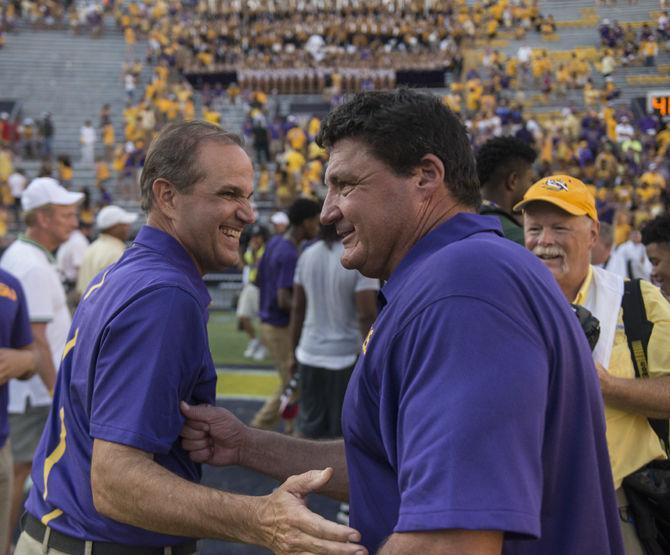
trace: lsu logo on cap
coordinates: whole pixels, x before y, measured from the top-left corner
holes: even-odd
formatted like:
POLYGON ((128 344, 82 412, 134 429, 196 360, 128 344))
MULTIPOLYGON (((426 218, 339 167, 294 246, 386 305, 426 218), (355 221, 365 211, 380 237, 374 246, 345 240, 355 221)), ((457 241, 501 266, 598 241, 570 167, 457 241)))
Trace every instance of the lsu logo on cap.
POLYGON ((543 188, 554 191, 568 191, 568 187, 565 182, 557 179, 547 179, 542 185, 543 188))

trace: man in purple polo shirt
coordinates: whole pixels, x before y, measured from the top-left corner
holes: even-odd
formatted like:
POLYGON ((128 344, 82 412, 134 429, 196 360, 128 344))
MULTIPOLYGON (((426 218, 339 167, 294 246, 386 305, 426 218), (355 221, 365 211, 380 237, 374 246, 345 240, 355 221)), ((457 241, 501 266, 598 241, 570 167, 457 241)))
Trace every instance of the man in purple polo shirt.
POLYGON ((248 428, 222 409, 183 406, 189 420, 181 435, 193 459, 222 464, 241 464, 278 477, 327 460, 336 470, 325 491, 342 500, 349 499, 351 522, 362 533, 362 543, 373 553, 495 554, 619 554, 623 552, 604 432, 603 405, 588 345, 576 317, 541 263, 518 245, 502 238, 498 221, 476 214, 480 199, 475 164, 464 125, 435 97, 407 90, 364 93, 335 109, 323 123, 318 142, 331 151, 326 180, 329 189, 320 220, 334 224, 343 239, 342 265, 386 281, 379 298, 380 312, 364 343, 346 395, 343 413, 343 441, 313 442, 248 428))
POLYGON ((257 281, 260 297, 260 306, 261 332, 263 341, 279 373, 280 385, 277 391, 256 414, 251 425, 260 428, 273 428, 279 420, 278 412, 281 394, 291 378, 290 371, 293 364, 293 356, 289 322, 292 300, 293 281, 300 248, 305 242, 315 238, 319 230, 319 218, 320 206, 312 200, 299 198, 288 209, 289 228, 284 234, 273 236, 267 244, 258 268, 257 281))
POLYGON ((363 548, 347 541, 359 538, 354 530, 328 522, 304 508, 304 495, 327 482, 332 469, 291 478, 268 496, 255 498, 230 494, 198 485, 201 466, 191 461, 177 440, 183 423, 178 403, 215 403, 216 375, 208 344, 206 309, 211 300, 201 276, 237 264, 240 234, 245 225, 252 223, 253 168, 239 138, 212 124, 195 121, 166 127, 150 146, 140 184, 142 206, 147 212, 147 224, 119 261, 96 276, 82 296, 64 349, 52 409, 36 453, 23 531, 15 555, 33 555, 52 550, 69 554, 91 553, 116 555, 191 554, 196 552, 195 537, 208 537, 255 543, 280 552, 318 549, 328 553, 357 553, 363 548))
POLYGON ((12 487, 13 468, 11 447, 9 443, 8 402, 8 382, 12 379, 25 379, 30 378, 37 367, 38 355, 33 346, 33 340, 25 295, 19 281, 6 271, 0 269, 0 553, 6 553, 11 536, 10 523, 10 503, 12 487))

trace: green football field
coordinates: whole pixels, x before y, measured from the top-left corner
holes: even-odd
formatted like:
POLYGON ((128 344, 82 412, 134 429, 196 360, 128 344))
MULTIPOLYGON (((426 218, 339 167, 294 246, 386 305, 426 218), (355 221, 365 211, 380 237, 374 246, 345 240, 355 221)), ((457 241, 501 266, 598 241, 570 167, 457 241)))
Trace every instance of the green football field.
POLYGON ((261 400, 273 394, 279 386, 279 380, 277 374, 272 368, 272 362, 268 359, 258 361, 244 357, 243 353, 248 343, 247 335, 237 329, 235 312, 211 311, 208 324, 210 347, 218 375, 217 390, 217 398, 222 399, 238 399, 261 400))
MULTIPOLYGON (((237 330, 236 316, 234 312, 222 311, 210 311, 208 327, 209 333, 210 347, 214 361, 217 367, 237 366, 238 365, 254 367, 266 366, 272 363, 268 360, 258 361, 245 358, 243 353, 248 343, 248 337, 244 332, 237 330)), ((256 321, 255 326, 258 332, 258 325, 256 321)))

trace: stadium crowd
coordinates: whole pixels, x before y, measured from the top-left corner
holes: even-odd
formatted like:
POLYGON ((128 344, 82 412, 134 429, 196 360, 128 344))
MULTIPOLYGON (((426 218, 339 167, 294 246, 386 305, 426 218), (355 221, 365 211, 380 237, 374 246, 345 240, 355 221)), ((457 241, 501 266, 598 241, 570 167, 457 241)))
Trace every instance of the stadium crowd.
MULTIPOLYGON (((460 116, 475 157, 483 201, 481 212, 499 217, 505 236, 527 247, 550 269, 568 302, 585 306, 599 319, 602 342, 593 354, 605 402, 610 460, 620 509, 629 501, 619 490, 624 479, 665 453, 646 417, 668 418, 666 403, 655 396, 651 405, 622 402, 620 384, 607 380, 636 377, 639 368, 628 350, 626 323, 612 292, 593 302, 593 291, 623 288, 623 279, 642 279, 641 298, 654 331, 646 338, 651 378, 666 379, 670 285, 670 123, 650 114, 638 115, 621 102, 612 77, 621 65, 654 65, 656 54, 670 39, 667 13, 660 16, 655 29, 646 24, 638 31, 604 19, 596 33, 602 47, 593 55, 577 51, 565 59, 528 47, 522 39, 528 31, 550 36, 557 31, 552 15, 542 16, 534 2, 464 4, 457 1, 411 2, 401 11, 392 2, 342 3, 342 7, 325 9, 316 1, 280 9, 271 0, 249 3, 164 1, 105 5, 124 31, 128 60, 120 72, 128 103, 121 115, 102 105, 96 126, 88 119, 81 128, 81 157, 74 161, 53 151, 54 124, 50 113, 16 122, 0 115, 0 234, 8 248, 0 266, 18 276, 20 285, 1 275, 20 299, 25 294, 34 347, 23 322, 19 340, 5 346, 39 355, 46 369, 22 352, 10 378, 38 372, 31 380, 40 394, 22 391, 24 412, 11 405, 13 432, 26 440, 13 440, 16 484, 25 482, 48 409, 70 324, 70 311, 91 292, 89 285, 98 272, 122 256, 135 216, 113 204, 118 200, 134 200, 150 144, 166 126, 202 120, 220 125, 219 103, 244 104, 247 112, 242 131, 255 168, 255 198, 272 202, 278 210, 264 225, 250 226, 242 238, 240 268, 245 267, 245 288, 237 314, 250 340, 246 356, 259 360, 268 352, 280 375, 281 387, 255 417, 254 427, 274 429, 281 413, 285 418, 284 431, 315 440, 341 436, 340 414, 356 354, 377 314, 374 299, 380 283, 351 270, 336 274, 334 268, 344 249, 330 228, 318 229, 318 213, 332 186, 326 179, 328 152, 320 139, 323 118, 314 114, 279 114, 275 96, 279 92, 322 91, 334 107, 344 104, 350 91, 393 88, 396 70, 437 67, 453 74, 441 104, 460 116), (499 32, 513 32, 521 47, 512 57, 488 47, 478 69, 463 69, 463 52, 478 39, 494 39, 499 32), (239 82, 202 91, 202 108, 184 72, 211 72, 236 69, 239 82), (44 286, 31 280, 30 258, 39 257, 40 271, 48 272, 56 315, 30 301, 44 286), (571 88, 583 90, 583 106, 568 106, 540 118, 531 108, 535 102, 559 101, 571 88), (72 192, 73 165, 95 166, 95 181, 84 193, 72 192), (27 176, 21 168, 22 159, 42 159, 38 176, 27 176), (146 60, 134 50, 138 37, 150 41, 146 60), (297 419, 293 427, 294 387, 302 386, 297 419), (9 246, 11 226, 25 232, 9 246), (529 100, 526 89, 540 89, 543 98, 529 100), (114 120, 123 120, 123 137, 115 136, 114 120), (94 186, 100 201, 94 206, 90 199, 94 186), (101 235, 89 246, 95 226, 101 235), (334 288, 341 297, 325 295, 334 288), (260 317, 259 334, 253 321, 260 317)), ((7 18, 23 17, 37 26, 81 19, 81 13, 53 2, 22 2, 7 18)), ((641 553, 631 525, 624 535, 626 553, 641 553)), ((14 495, 11 522, 17 523, 22 496, 14 495)))

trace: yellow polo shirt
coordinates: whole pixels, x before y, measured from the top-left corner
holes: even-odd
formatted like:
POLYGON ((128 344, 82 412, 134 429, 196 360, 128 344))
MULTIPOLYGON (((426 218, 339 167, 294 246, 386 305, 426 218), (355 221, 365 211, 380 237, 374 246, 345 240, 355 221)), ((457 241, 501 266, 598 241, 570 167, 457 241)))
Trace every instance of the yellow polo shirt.
MULTIPOLYGON (((667 458, 657 436, 645 416, 627 412, 612 407, 605 403, 606 436, 612 469, 615 488, 619 488, 623 479, 652 460, 667 458)), ((654 323, 647 354, 650 378, 666 376, 670 375, 670 303, 664 299, 658 288, 645 281, 641 281, 641 291, 648 320, 654 323)), ((611 375, 622 378, 635 379, 635 373, 623 325, 623 310, 619 308, 617 325, 612 353, 608 370, 611 375)), ((573 303, 581 305, 585 302, 593 279, 593 270, 589 267, 589 272, 573 303)))

